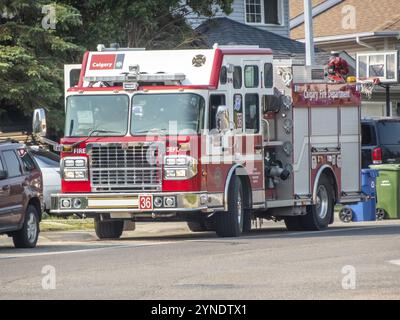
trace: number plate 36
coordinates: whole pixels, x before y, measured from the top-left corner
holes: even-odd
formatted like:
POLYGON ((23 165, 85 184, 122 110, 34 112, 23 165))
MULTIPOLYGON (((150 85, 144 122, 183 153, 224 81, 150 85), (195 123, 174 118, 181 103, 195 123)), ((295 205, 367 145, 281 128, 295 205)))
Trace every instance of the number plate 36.
POLYGON ((151 195, 139 195, 139 199, 138 197, 139 203, 139 209, 142 210, 153 210, 153 196, 151 195))

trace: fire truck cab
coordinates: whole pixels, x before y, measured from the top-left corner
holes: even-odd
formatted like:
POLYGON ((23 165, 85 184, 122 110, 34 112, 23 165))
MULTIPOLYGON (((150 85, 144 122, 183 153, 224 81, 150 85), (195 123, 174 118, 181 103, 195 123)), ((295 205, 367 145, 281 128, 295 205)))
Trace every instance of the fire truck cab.
POLYGON ((65 136, 57 147, 61 150, 62 192, 52 195, 51 213, 62 215, 81 214, 95 218, 95 229, 99 238, 117 238, 121 236, 125 221, 162 220, 186 220, 192 231, 215 230, 218 236, 234 237, 250 230, 254 219, 260 218, 284 220, 289 230, 323 230, 334 221, 334 204, 360 201, 360 95, 355 84, 329 82, 326 78, 324 67, 306 67, 303 62, 292 59, 274 59, 271 50, 254 47, 220 47, 216 44, 213 49, 149 51, 138 49, 107 49, 99 47, 100 51, 85 53, 78 85, 67 90, 66 97, 66 115, 65 136))

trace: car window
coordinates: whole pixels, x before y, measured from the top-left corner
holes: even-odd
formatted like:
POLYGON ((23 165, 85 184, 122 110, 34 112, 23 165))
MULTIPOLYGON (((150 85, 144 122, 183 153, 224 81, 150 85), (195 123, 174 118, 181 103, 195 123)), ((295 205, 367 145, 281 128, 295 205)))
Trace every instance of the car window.
POLYGON ((236 66, 234 67, 233 78, 233 86, 235 89, 239 89, 242 88, 242 68, 240 66, 236 66))
POLYGON ((34 157, 40 168, 50 168, 59 167, 59 162, 49 158, 43 155, 34 154, 34 157))
POLYGON ((380 121, 377 123, 377 127, 379 138, 379 142, 384 145, 388 145, 392 144, 393 145, 400 144, 400 122, 396 121, 380 121))
POLYGON ((0 159, 0 171, 3 171, 4 169, 1 158, 0 159))
POLYGON ((369 124, 362 124, 362 145, 365 146, 372 146, 377 144, 376 140, 375 127, 369 124))
POLYGON ((248 88, 254 88, 258 87, 259 83, 258 66, 254 65, 249 66, 247 65, 246 64, 244 73, 245 75, 245 87, 248 88))
POLYGON ((259 127, 260 116, 259 115, 259 99, 258 94, 246 94, 245 97, 245 131, 248 133, 258 133, 260 128, 259 127))
POLYGON ((20 163, 16 154, 13 150, 8 150, 10 151, 5 151, 4 150, 3 155, 5 162, 7 168, 9 178, 21 176, 22 174, 20 163))
POLYGON ((25 149, 19 149, 18 152, 23 164, 25 171, 30 172, 36 169, 36 166, 32 158, 29 154, 25 149))

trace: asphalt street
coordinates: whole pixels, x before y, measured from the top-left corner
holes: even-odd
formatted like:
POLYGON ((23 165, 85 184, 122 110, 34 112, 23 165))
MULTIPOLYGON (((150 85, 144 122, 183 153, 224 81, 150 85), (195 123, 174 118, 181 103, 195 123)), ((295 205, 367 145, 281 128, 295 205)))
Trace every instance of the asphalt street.
POLYGON ((5 236, 0 237, 0 299, 248 299, 400 299, 400 221, 383 221, 368 223, 335 224, 324 232, 288 232, 281 223, 264 223, 263 227, 238 238, 219 239, 212 233, 190 233, 184 223, 168 223, 138 224, 137 231, 124 233, 123 238, 117 241, 98 241, 91 232, 54 232, 42 233, 37 248, 32 250, 17 250, 12 247, 12 242, 5 236))

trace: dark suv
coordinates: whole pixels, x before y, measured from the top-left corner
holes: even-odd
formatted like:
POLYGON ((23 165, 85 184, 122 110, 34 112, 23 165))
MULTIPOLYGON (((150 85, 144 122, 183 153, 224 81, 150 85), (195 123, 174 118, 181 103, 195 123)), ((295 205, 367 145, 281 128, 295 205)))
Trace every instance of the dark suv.
POLYGON ((42 176, 40 170, 32 158, 28 153, 24 145, 7 141, 5 142, 0 142, 0 234, 7 234, 13 238, 14 245, 18 248, 32 248, 36 246, 39 234, 39 223, 41 219, 42 205, 42 176))
POLYGON ((372 164, 377 164, 400 163, 400 118, 375 118, 371 119, 363 119, 361 123, 362 131, 362 167, 367 168, 372 164))

